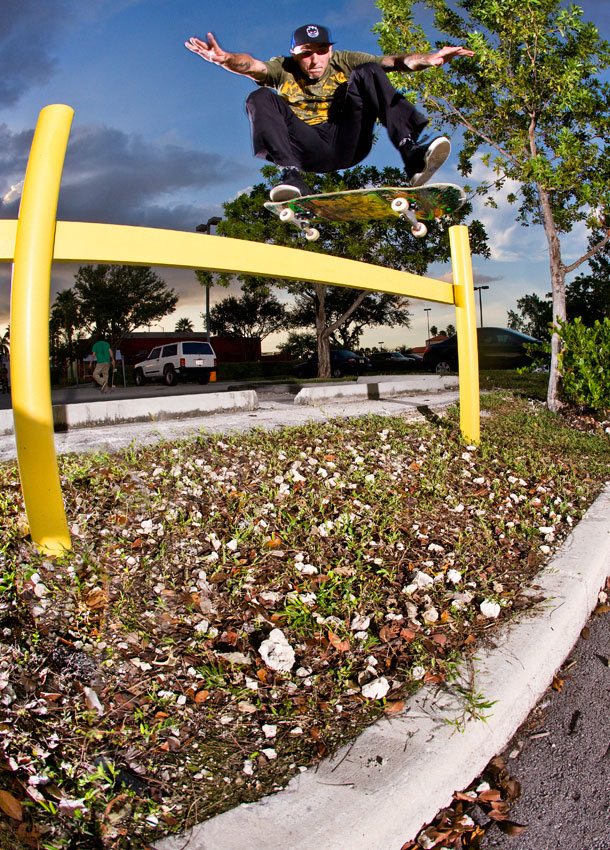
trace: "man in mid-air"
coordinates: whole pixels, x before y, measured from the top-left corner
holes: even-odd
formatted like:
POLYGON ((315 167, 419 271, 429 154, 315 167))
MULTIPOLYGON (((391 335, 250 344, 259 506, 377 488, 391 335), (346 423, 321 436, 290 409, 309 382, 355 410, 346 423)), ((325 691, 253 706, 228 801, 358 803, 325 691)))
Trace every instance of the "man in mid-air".
POLYGON ((193 36, 185 45, 189 50, 216 65, 254 80, 259 88, 247 96, 246 107, 250 119, 255 156, 281 166, 280 183, 270 191, 271 201, 281 201, 311 193, 301 172, 327 172, 351 167, 361 162, 372 149, 376 119, 385 126, 390 140, 401 156, 411 186, 423 185, 449 156, 451 145, 446 136, 423 136, 428 120, 391 85, 387 77, 389 71, 417 71, 440 66, 456 57, 471 57, 473 52, 460 46, 446 46, 433 53, 378 56, 360 52, 334 51, 330 31, 322 25, 308 24, 294 30, 290 54, 263 62, 247 54, 224 51, 210 32, 205 42, 193 36))

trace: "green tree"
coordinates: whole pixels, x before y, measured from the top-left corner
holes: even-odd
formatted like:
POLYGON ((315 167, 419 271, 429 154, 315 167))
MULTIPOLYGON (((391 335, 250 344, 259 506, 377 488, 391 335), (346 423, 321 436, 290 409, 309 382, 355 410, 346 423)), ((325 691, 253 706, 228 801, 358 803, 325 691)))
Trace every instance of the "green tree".
MULTIPOLYGON (((475 156, 481 152, 483 161, 496 176, 482 191, 498 190, 511 180, 520 185, 519 191, 509 195, 509 201, 518 205, 517 219, 522 223, 542 224, 548 245, 554 322, 566 319, 565 277, 605 245, 608 235, 570 264, 563 259, 561 237, 570 233, 576 223, 585 221, 592 229, 596 223, 595 207, 606 209, 610 202, 610 87, 597 76, 610 62, 610 45, 601 38, 595 25, 582 20, 582 10, 575 5, 563 9, 560 0, 378 0, 384 17, 377 27, 382 48, 386 53, 430 49, 422 28, 414 23, 413 10, 420 3, 434 10, 436 29, 452 42, 465 43, 476 53, 472 59, 460 59, 441 69, 410 77, 408 83, 440 124, 463 129, 464 144, 460 154, 460 169, 465 176, 471 173, 475 156)), ((559 408, 558 334, 552 334, 552 361, 547 402, 552 410, 559 408)))
POLYGON ((190 333, 194 331, 194 326, 192 321, 186 317, 182 317, 176 322, 175 327, 175 331, 182 333, 190 333))
POLYGON ((287 328, 287 314, 285 306, 270 292, 268 286, 259 286, 254 288, 246 288, 240 296, 228 296, 212 307, 210 313, 210 324, 212 332, 217 335, 241 338, 247 340, 262 340, 271 334, 287 328))
MULTIPOLYGON (((592 328, 596 321, 603 323, 604 319, 610 318, 610 244, 607 244, 589 260, 590 273, 580 275, 566 285, 566 306, 567 318, 571 322, 579 318, 583 326, 592 328)), ((552 295, 548 292, 544 299, 534 293, 523 296, 517 302, 517 311, 509 310, 508 315, 508 326, 522 331, 545 341, 550 339, 553 319, 552 295)), ((592 245, 599 241, 599 234, 593 234, 590 241, 592 245)))
POLYGON ((517 311, 509 310, 507 324, 509 328, 520 331, 538 339, 546 341, 550 340, 553 316, 553 309, 549 294, 546 299, 542 299, 538 294, 528 294, 517 300, 517 311))
POLYGON ((315 333, 309 332, 299 333, 295 331, 290 331, 286 340, 278 345, 278 350, 289 353, 295 359, 306 359, 316 350, 317 344, 317 338, 315 333))
MULTIPOLYGON (((362 333, 366 327, 374 327, 384 325, 409 327, 410 315, 408 311, 408 299, 383 293, 366 292, 355 310, 349 311, 355 299, 353 291, 340 287, 328 287, 325 304, 327 326, 330 331, 329 338, 329 346, 347 349, 358 349, 362 333)), ((317 306, 314 291, 297 294, 295 307, 290 314, 290 320, 293 327, 315 327, 317 306)))
MULTIPOLYGON (((336 256, 362 261, 423 275, 431 262, 448 260, 450 252, 446 223, 430 222, 428 238, 416 240, 411 233, 411 228, 399 219, 378 221, 327 223, 320 227, 321 239, 314 243, 304 243, 294 227, 281 222, 263 207, 278 170, 273 166, 263 166, 262 173, 266 182, 256 185, 249 195, 243 194, 233 201, 224 204, 225 216, 217 228, 220 234, 249 240, 271 242, 279 245, 298 246, 306 251, 331 253, 336 256)), ((320 378, 330 376, 330 344, 332 336, 350 319, 357 323, 356 312, 369 295, 368 291, 349 290, 351 296, 342 314, 329 313, 329 286, 307 282, 305 262, 303 281, 271 281, 308 302, 316 331, 320 378)), ((386 168, 382 171, 369 167, 357 167, 338 174, 308 175, 307 181, 316 192, 363 188, 367 186, 406 185, 405 173, 396 168, 386 168)), ((471 247, 474 253, 486 253, 485 233, 479 222, 471 224, 471 247)), ((467 205, 453 216, 453 222, 463 221, 471 209, 467 205)), ((388 296, 401 304, 400 316, 405 317, 404 303, 396 296, 388 296)))
POLYGON ((10 353, 10 326, 7 326, 4 333, 0 338, 0 356, 8 356, 10 353))
POLYGON ((163 279, 148 267, 123 265, 81 266, 75 276, 74 289, 83 321, 90 333, 107 337, 112 347, 117 348, 126 335, 136 328, 157 322, 173 311, 179 299, 174 290, 168 289, 163 279))
POLYGON ((82 336, 86 326, 80 310, 80 304, 76 293, 71 289, 66 289, 58 293, 51 307, 49 324, 50 330, 51 353, 56 363, 61 364, 66 361, 71 365, 77 352, 74 345, 82 336))

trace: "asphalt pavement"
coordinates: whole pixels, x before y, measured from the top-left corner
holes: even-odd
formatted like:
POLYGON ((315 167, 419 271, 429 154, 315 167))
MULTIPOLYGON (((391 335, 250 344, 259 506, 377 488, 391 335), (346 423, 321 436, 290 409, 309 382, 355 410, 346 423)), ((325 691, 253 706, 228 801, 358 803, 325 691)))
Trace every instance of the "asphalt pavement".
POLYGON ((606 611, 590 617, 577 642, 558 672, 554 687, 550 688, 504 750, 508 771, 522 784, 522 797, 511 809, 510 819, 527 828, 519 837, 504 836, 497 827, 490 830, 482 843, 482 850, 610 850, 610 675, 610 613, 606 611))

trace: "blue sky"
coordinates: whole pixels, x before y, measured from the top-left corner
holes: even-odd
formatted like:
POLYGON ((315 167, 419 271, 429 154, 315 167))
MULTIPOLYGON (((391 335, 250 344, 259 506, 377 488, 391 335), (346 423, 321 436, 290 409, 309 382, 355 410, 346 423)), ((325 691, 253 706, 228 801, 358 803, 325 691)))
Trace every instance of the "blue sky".
MULTIPOLYGON (((192 230, 211 216, 222 214, 221 203, 258 182, 261 163, 253 157, 243 102, 254 83, 206 63, 183 47, 186 38, 212 31, 225 49, 248 52, 262 60, 288 51, 291 30, 310 20, 330 26, 338 48, 380 52, 371 29, 380 17, 373 0, 311 0, 305 8, 294 0, 277 0, 263 8, 259 3, 177 0, 3 0, 0 35, 0 218, 15 218, 33 130, 40 110, 49 103, 66 103, 75 109, 58 210, 58 218, 192 230)), ((499 210, 476 209, 489 231, 492 256, 489 260, 474 259, 476 283, 490 286, 483 296, 484 324, 506 325, 506 313, 521 295, 534 291, 544 294, 550 289, 546 244, 541 229, 517 226, 512 209, 501 203, 499 210)), ((414 300, 412 329, 372 329, 363 337, 362 344, 422 345, 426 334, 425 306, 431 306, 430 323, 443 327, 454 320, 451 309, 414 300)), ((181 297, 175 315, 164 320, 163 329, 172 330, 177 317, 189 316, 201 330, 202 292, 191 271, 159 271, 181 297)), ((380 167, 399 164, 398 155, 383 136, 365 162, 380 167)), ((607 0, 584 0, 585 15, 608 37, 607 0)), ((0 330, 8 324, 10 268, 0 265, 0 330)), ((52 294, 73 284, 74 266, 54 266, 52 294)), ((586 245, 585 230, 576 230, 567 249, 566 261, 578 257, 586 245)), ((452 158, 437 175, 441 180, 463 183, 452 158)), ((445 265, 431 268, 429 274, 443 278, 449 270, 445 265)), ((211 303, 227 292, 214 290, 211 303)), ((264 347, 271 350, 273 338, 264 347)))

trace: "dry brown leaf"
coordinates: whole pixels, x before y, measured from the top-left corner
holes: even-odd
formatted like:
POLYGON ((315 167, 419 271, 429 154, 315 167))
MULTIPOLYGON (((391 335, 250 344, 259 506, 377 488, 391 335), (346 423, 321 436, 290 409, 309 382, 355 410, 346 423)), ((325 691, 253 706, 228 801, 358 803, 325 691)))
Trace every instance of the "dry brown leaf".
POLYGON ((209 697, 209 690, 200 690, 195 694, 194 698, 195 704, 200 704, 206 701, 209 697))
POLYGON ((282 539, 278 535, 274 534, 264 543, 266 548, 276 549, 282 546, 282 539))
POLYGON ((416 632, 411 629, 407 628, 400 629, 400 635, 404 640, 408 642, 413 641, 416 637, 416 632))
POLYGON ((86 601, 86 606, 93 610, 99 610, 105 607, 108 601, 107 594, 99 588, 94 588, 87 594, 86 601))
POLYGON ((551 687, 558 692, 561 692, 563 685, 564 680, 558 676, 556 674, 553 679, 551 687))
POLYGON ((330 629, 328 633, 328 638, 331 645, 340 652, 346 652, 350 649, 350 645, 349 640, 342 640, 330 629))
POLYGON ((387 702, 384 708, 385 713, 389 715, 393 715, 401 712, 404 708, 405 704, 405 700, 398 700, 394 701, 387 702))
POLYGON ((480 802, 487 802, 500 801, 502 800, 502 796, 501 792, 497 789, 491 789, 481 792, 478 798, 480 802))
POLYGON ((600 604, 594 609, 594 614, 597 615, 610 611, 610 605, 606 604, 600 604))
POLYGON ((4 790, 0 790, 0 807, 4 813, 15 820, 22 821, 23 817, 23 812, 21 803, 11 794, 4 790))
POLYGON ((388 642, 398 636, 399 627, 393 624, 386 624, 380 629, 379 636, 382 642, 388 642))

